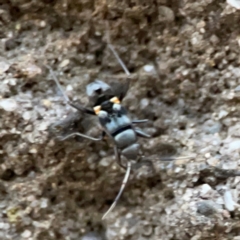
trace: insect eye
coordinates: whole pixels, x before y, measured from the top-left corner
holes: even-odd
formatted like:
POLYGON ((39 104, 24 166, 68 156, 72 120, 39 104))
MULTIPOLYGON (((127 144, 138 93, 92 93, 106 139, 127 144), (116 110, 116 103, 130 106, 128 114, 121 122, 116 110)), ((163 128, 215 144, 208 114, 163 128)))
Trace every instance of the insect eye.
POLYGON ((107 118, 108 118, 108 113, 105 111, 101 111, 103 110, 99 111, 98 116, 100 118, 104 118, 102 119, 107 118))
POLYGON ((114 104, 113 105, 113 110, 118 111, 122 110, 121 109, 121 105, 116 103, 114 104))
POLYGON ((96 93, 100 95, 102 93, 102 89, 100 88, 94 91, 96 92, 96 93))

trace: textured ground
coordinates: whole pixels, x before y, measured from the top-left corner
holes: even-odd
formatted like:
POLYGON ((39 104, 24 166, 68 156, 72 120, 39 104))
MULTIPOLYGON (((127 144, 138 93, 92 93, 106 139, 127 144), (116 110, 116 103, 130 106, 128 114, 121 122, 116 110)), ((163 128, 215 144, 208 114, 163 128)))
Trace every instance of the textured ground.
POLYGON ((61 240, 116 240, 120 239, 143 240, 196 240, 205 239, 211 240, 240 239, 239 171, 240 125, 239 121, 240 99, 240 12, 227 5, 225 1, 203 0, 196 1, 188 0, 176 1, 170 0, 35 0, 1 0, 0 5, 0 208, 0 239, 61 240), (64 142, 57 139, 76 129, 96 137, 100 130, 95 120, 77 113, 71 107, 64 105, 64 99, 52 80, 46 64, 52 67, 69 97, 86 104, 85 86, 94 79, 124 81, 126 76, 106 44, 106 22, 108 22, 113 45, 131 72, 132 84, 124 103, 133 118, 147 118, 151 121, 141 127, 154 137, 149 140, 140 140, 144 153, 153 163, 154 171, 146 164, 139 164, 133 172, 129 183, 116 209, 102 222, 101 217, 111 204, 119 189, 124 173, 115 163, 111 144, 106 142, 96 143, 74 138, 64 142), (158 158, 177 152, 176 156, 194 156, 185 160, 180 160, 164 165, 158 158))

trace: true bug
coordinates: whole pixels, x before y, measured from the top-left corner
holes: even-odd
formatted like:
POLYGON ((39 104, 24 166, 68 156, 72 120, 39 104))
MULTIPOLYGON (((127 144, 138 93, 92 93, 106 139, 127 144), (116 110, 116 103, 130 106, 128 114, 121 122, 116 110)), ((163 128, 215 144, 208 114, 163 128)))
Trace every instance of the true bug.
POLYGON ((116 52, 113 46, 108 42, 109 47, 128 76, 126 85, 116 94, 112 86, 100 80, 96 80, 92 83, 88 84, 86 88, 86 92, 90 100, 93 104, 92 109, 75 103, 69 100, 69 99, 62 89, 58 80, 50 67, 48 67, 55 82, 68 104, 79 111, 83 112, 87 114, 96 115, 103 130, 102 134, 98 139, 78 132, 67 135, 61 140, 65 140, 71 137, 78 136, 94 141, 101 141, 106 134, 114 143, 114 150, 116 161, 120 167, 126 169, 126 171, 120 190, 109 210, 105 213, 102 219, 104 219, 107 215, 116 205, 124 189, 129 177, 131 169, 131 160, 137 160, 139 155, 139 150, 140 146, 137 141, 137 137, 149 138, 152 137, 139 129, 135 128, 135 124, 144 123, 148 121, 147 119, 141 120, 133 120, 128 116, 127 111, 121 104, 121 102, 125 96, 129 87, 130 77, 129 79, 130 73, 116 52), (124 166, 121 159, 122 154, 127 160, 127 166, 124 166))

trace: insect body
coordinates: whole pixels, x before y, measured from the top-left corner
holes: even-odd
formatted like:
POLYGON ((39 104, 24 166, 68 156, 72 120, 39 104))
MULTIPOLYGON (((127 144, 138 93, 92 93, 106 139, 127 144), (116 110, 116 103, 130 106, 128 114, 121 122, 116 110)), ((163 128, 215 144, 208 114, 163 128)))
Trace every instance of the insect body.
POLYGON ((91 89, 95 89, 95 94, 100 93, 105 97, 99 96, 97 99, 97 104, 93 108, 95 113, 98 117, 101 125, 104 131, 104 134, 106 134, 112 139, 115 144, 115 151, 116 159, 119 165, 124 168, 124 166, 120 159, 120 154, 121 154, 128 159, 133 160, 137 159, 140 145, 137 142, 137 136, 150 137, 150 136, 142 132, 138 129, 134 128, 133 124, 136 123, 146 122, 147 120, 132 121, 128 115, 126 110, 121 104, 120 99, 116 96, 112 97, 110 94, 109 99, 106 99, 106 95, 102 94, 103 90, 101 87, 101 85, 105 86, 107 84, 103 82, 98 80, 87 86, 87 92, 91 97, 94 93, 91 89), (103 101, 98 102, 102 97, 103 101))
MULTIPOLYGON (((127 169, 119 192, 112 205, 104 215, 103 220, 107 215, 115 206, 123 191, 129 177, 131 169, 131 160, 137 160, 138 158, 140 145, 137 141, 137 137, 142 137, 149 138, 150 136, 139 129, 135 128, 135 124, 143 123, 148 120, 136 120, 132 121, 128 115, 126 109, 121 105, 121 101, 126 94, 129 84, 129 78, 126 87, 114 89, 114 85, 111 86, 104 82, 96 79, 94 82, 87 85, 86 91, 90 101, 92 104, 92 108, 88 108, 70 101, 66 94, 63 91, 56 76, 53 73, 50 67, 48 67, 56 84, 61 91, 67 103, 79 111, 89 114, 96 115, 103 130, 102 134, 98 139, 78 132, 67 135, 61 140, 64 140, 74 136, 78 136, 95 141, 101 141, 106 134, 114 143, 114 150, 116 161, 122 168, 127 169), (121 156, 122 154, 127 160, 127 166, 122 163, 121 156)), ((110 46, 111 49, 124 69, 126 69, 125 65, 122 62, 111 45, 110 46)), ((124 71, 129 75, 128 69, 124 71)))
POLYGON ((106 105, 112 105, 110 110, 104 108, 104 103, 100 106, 95 107, 94 109, 99 118, 100 123, 103 128, 107 134, 113 139, 117 149, 121 150, 122 154, 128 159, 136 159, 138 154, 139 144, 136 143, 137 137, 135 132, 132 127, 131 119, 127 115, 126 110, 121 106, 120 102, 117 97, 113 97, 115 98, 110 99, 109 104, 106 105))

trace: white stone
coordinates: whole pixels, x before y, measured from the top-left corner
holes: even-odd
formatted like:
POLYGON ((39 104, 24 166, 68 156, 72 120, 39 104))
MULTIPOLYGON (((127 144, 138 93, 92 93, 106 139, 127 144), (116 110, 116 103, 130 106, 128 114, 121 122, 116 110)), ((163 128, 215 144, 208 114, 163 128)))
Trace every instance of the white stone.
POLYGON ((201 187, 200 193, 201 197, 205 196, 207 194, 212 190, 211 186, 207 184, 203 184, 201 187))
POLYGON ((144 71, 150 73, 148 72, 153 72, 154 70, 154 66, 152 65, 146 65, 143 67, 144 71))
POLYGON ((29 121, 30 120, 32 116, 32 112, 31 111, 27 111, 25 112, 24 112, 22 116, 24 120, 29 121))
POLYGON ((224 110, 221 110, 218 114, 218 118, 221 119, 227 116, 228 114, 228 112, 224 110))
POLYGON ((27 230, 26 230, 20 235, 24 238, 28 238, 32 235, 31 231, 27 230))
POLYGON ((39 125, 38 130, 41 131, 45 131, 48 127, 48 123, 47 122, 43 122, 39 125))
POLYGON ((127 232, 127 228, 126 227, 122 227, 120 230, 120 234, 123 235, 125 235, 127 232))
POLYGON ((4 229, 5 223, 4 222, 0 222, 0 229, 4 229))
POLYGON ((240 140, 235 140, 231 142, 230 141, 228 148, 229 146, 229 151, 231 151, 240 150, 240 140))
POLYGON ((73 86, 71 85, 67 85, 66 90, 66 91, 71 92, 69 91, 73 91, 73 86))
POLYGON ((233 7, 237 9, 240 9, 240 0, 227 0, 227 3, 233 7))
POLYGON ((235 202, 233 200, 232 195, 230 190, 226 190, 224 194, 224 200, 225 206, 228 211, 234 211, 236 203, 235 205, 235 202))
POLYGON ((48 199, 42 199, 40 206, 42 208, 47 208, 49 204, 48 203, 48 199))
POLYGON ((6 111, 11 112, 15 111, 16 110, 18 106, 16 101, 14 99, 8 98, 4 98, 6 99, 1 99, 0 102, 0 107, 6 111))
POLYGON ((67 59, 63 60, 60 64, 59 67, 62 68, 66 67, 70 62, 69 59, 67 59))
POLYGON ((0 74, 2 74, 8 70, 10 66, 10 64, 6 63, 8 62, 2 61, 0 63, 0 74))

